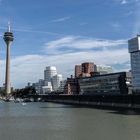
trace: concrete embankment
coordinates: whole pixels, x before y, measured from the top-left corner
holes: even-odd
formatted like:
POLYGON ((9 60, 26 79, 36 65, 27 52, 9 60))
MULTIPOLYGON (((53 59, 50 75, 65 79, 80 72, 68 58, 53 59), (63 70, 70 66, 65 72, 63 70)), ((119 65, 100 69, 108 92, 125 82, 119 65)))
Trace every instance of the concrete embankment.
POLYGON ((54 102, 58 103, 71 104, 83 106, 87 106, 101 108, 110 108, 114 109, 116 108, 133 109, 140 110, 140 95, 36 95, 35 99, 36 98, 40 98, 44 101, 49 102, 54 102))

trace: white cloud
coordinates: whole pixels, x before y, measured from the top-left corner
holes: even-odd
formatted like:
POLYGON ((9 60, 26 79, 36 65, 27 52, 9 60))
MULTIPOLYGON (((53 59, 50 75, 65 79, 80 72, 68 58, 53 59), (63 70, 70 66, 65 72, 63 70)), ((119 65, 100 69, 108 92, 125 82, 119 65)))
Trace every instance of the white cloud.
POLYGON ((64 17, 52 20, 51 22, 61 22, 71 19, 71 17, 67 16, 69 17, 64 17))
POLYGON ((127 4, 127 0, 122 0, 121 3, 122 4, 127 4))
POLYGON ((115 3, 123 5, 131 4, 135 4, 136 2, 136 5, 139 1, 140 3, 140 0, 113 0, 115 3))
POLYGON ((111 40, 99 39, 89 38, 85 38, 74 36, 68 36, 46 43, 44 49, 47 54, 53 54, 64 53, 68 52, 75 51, 75 49, 81 50, 85 51, 83 50, 100 49, 111 49, 115 48, 114 49, 119 47, 120 46, 125 45, 127 44, 127 40, 111 40))
MULTIPOLYGON (((61 73, 66 77, 72 74, 73 74, 75 64, 79 64, 87 61, 94 62, 97 64, 102 64, 106 65, 119 64, 127 63, 129 60, 129 55, 126 48, 121 50, 111 51, 103 51, 93 52, 95 51, 89 52, 79 52, 66 54, 50 56, 42 55, 29 55, 17 57, 13 59, 12 58, 11 67, 11 75, 12 85, 17 86, 15 87, 20 87, 24 85, 29 81, 34 82, 41 78, 43 78, 43 71, 45 67, 51 65, 55 65, 60 73, 61 73)), ((2 69, 0 71, 0 76, 3 77, 3 81, 4 81, 4 76, 3 76, 5 71, 6 70, 2 69)), ((1 62, 1 66, 4 68, 5 67, 5 63, 3 62, 1 62)))
POLYGON ((140 1, 140 0, 121 0, 121 4, 123 5, 124 4, 134 4, 132 3, 136 4, 134 3, 138 4, 140 1))
MULTIPOLYGON (((34 29, 25 27, 13 27, 12 30, 16 32, 23 32, 32 33, 43 34, 47 34, 55 36, 62 36, 65 34, 62 34, 54 32, 50 32, 39 30, 34 29)), ((4 30, 2 29, 6 30, 7 29, 6 25, 5 27, 0 26, 0 29, 4 30)), ((0 34, 0 36, 1 36, 1 35, 0 34)))
MULTIPOLYGON (((46 66, 53 65, 57 67, 59 73, 62 73, 65 78, 69 76, 74 73, 74 68, 75 64, 79 64, 86 61, 93 62, 96 64, 107 65, 124 65, 123 69, 128 69, 127 63, 128 65, 129 61, 129 56, 127 47, 123 47, 121 48, 118 46, 122 45, 126 45, 126 41, 124 40, 108 40, 100 39, 102 40, 96 39, 83 38, 79 37, 69 36, 70 37, 66 37, 46 43, 46 45, 48 45, 47 51, 49 51, 49 55, 28 55, 20 56, 11 59, 11 77, 12 85, 15 87, 23 87, 28 82, 37 82, 39 78, 43 78, 43 72, 46 66), (60 47, 65 45, 72 49, 83 49, 73 52, 68 52, 66 53, 62 51, 58 50, 62 48, 60 47), (100 49, 95 50, 97 49, 96 48, 102 48, 100 49), (53 55, 50 55, 52 51, 53 55)), ((0 60, 1 70, 0 68, 1 86, 4 81, 5 71, 5 60, 0 60)), ((120 68, 119 71, 121 70, 120 68)))
MULTIPOLYGON (((61 34, 53 32, 48 32, 39 30, 27 29, 19 28, 15 28, 11 30, 18 32, 23 32, 36 33, 47 34, 57 36, 64 35, 62 34, 61 34)), ((0 28, 1 28, 1 27, 0 26, 0 28)))

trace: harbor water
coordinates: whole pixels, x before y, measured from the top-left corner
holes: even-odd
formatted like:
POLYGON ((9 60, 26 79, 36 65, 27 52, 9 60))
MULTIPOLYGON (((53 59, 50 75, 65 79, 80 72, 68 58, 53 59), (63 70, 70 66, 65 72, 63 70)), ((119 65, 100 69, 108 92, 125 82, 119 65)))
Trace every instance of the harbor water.
POLYGON ((16 103, 0 102, 0 140, 140 140, 140 114, 132 111, 119 111, 105 110, 90 108, 76 106, 59 104, 51 103, 25 103, 27 104, 20 103, 16 103))

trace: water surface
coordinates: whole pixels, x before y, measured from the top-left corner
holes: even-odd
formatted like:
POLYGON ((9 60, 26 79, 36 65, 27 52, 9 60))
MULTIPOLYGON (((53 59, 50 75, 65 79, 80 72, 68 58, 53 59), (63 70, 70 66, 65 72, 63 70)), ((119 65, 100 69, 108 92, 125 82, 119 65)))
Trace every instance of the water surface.
POLYGON ((140 116, 138 113, 134 114, 133 112, 121 112, 106 110, 101 110, 97 109, 66 105, 50 103, 27 103, 25 106, 20 103, 4 103, 0 102, 0 140, 140 140, 140 116))

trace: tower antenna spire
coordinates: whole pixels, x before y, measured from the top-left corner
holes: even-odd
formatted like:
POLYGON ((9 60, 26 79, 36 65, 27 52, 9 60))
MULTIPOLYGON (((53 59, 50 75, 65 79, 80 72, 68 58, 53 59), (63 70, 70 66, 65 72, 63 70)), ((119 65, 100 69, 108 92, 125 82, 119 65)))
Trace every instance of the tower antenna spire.
POLYGON ((10 21, 8 21, 8 32, 12 31, 11 30, 10 21))

